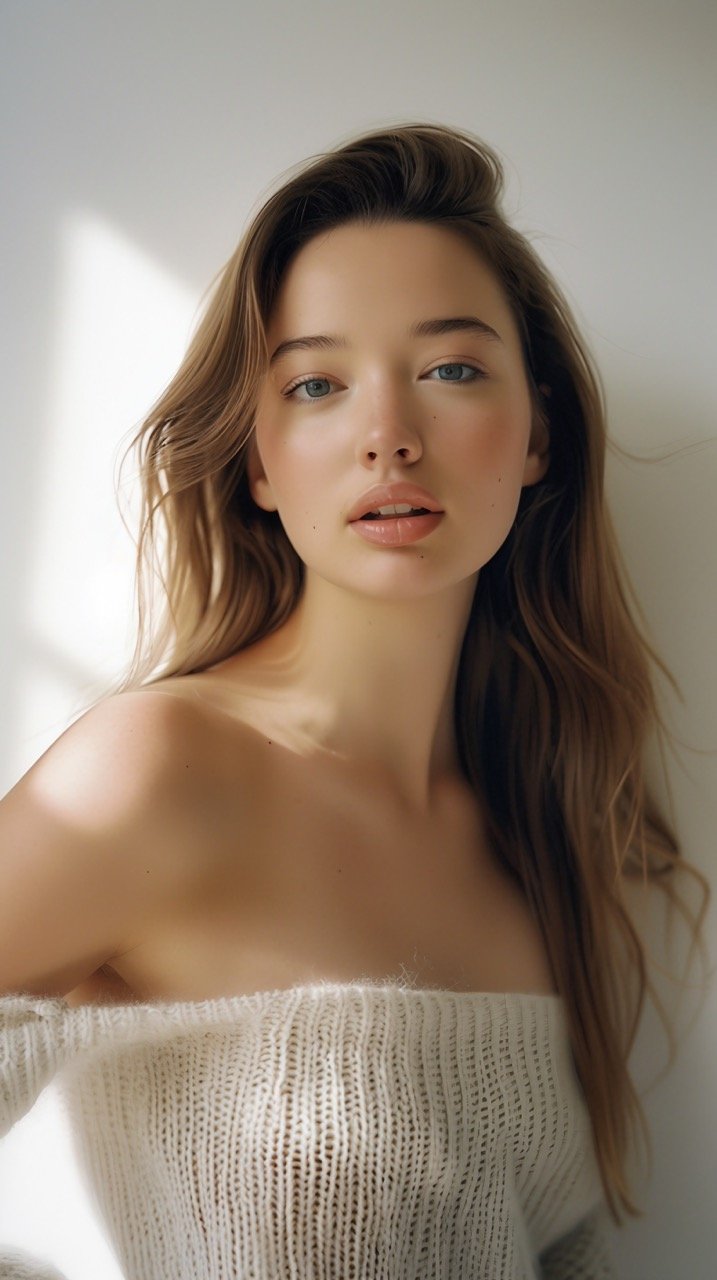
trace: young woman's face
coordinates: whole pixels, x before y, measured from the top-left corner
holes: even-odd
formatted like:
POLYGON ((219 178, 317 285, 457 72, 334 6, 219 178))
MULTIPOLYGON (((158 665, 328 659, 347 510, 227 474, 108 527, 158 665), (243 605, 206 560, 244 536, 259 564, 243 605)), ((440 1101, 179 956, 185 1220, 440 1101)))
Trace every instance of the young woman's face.
POLYGON ((248 465, 249 489, 260 508, 277 511, 288 538, 307 568, 338 585, 370 594, 403 598, 428 593, 476 575, 502 545, 515 519, 522 486, 536 483, 548 469, 547 437, 537 431, 531 440, 533 413, 516 324, 494 274, 456 232, 421 223, 396 223, 370 228, 351 223, 322 234, 303 247, 286 272, 268 328, 269 356, 288 340, 317 335, 334 335, 338 344, 278 353, 260 390, 248 465), (405 481, 425 488, 443 513, 432 532, 403 546, 385 546, 366 540, 348 518, 353 506, 370 486, 405 481), (420 321, 473 316, 496 333, 467 328, 415 337, 409 331, 420 321))

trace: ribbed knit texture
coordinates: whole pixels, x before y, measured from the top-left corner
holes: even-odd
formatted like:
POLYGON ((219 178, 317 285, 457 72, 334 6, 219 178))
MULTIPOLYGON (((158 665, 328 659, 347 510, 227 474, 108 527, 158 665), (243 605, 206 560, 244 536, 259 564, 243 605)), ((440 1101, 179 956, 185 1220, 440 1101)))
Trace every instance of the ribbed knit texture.
POLYGON ((195 1002, 69 1007, 62 998, 0 997, 0 1137, 32 1106, 42 1089, 55 1077, 92 1198, 127 1280, 612 1280, 616 1276, 607 1243, 607 1217, 585 1101, 573 1066, 564 1003, 558 996, 457 992, 362 982, 338 984, 323 982, 270 992, 195 1002))

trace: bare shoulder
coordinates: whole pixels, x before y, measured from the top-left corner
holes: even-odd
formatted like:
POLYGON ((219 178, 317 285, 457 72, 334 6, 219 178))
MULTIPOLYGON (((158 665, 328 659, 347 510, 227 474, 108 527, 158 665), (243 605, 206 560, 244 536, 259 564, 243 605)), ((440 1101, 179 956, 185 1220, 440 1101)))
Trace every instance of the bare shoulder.
MULTIPOLYGON (((151 804, 167 794, 167 789, 176 778, 178 764, 183 761, 190 776, 192 764, 189 754, 193 739, 191 728, 197 717, 187 698, 171 697, 159 689, 150 688, 127 691, 110 696, 75 721, 62 736, 67 742, 62 753, 57 753, 53 770, 55 785, 61 786, 65 770, 74 774, 72 794, 79 797, 77 789, 91 759, 94 770, 101 770, 107 784, 101 791, 101 804, 116 803, 119 808, 139 805, 140 813, 145 803, 151 804)), ((84 801, 91 807, 93 793, 88 785, 84 801)))
POLYGON ((233 821, 240 816, 246 831, 259 794, 263 793, 262 753, 256 749, 261 738, 235 709, 228 710, 224 699, 215 695, 212 682, 199 676, 169 677, 146 689, 125 695, 127 704, 113 713, 126 720, 128 734, 139 742, 145 781, 142 803, 136 811, 146 833, 154 832, 154 848, 185 886, 193 891, 220 869, 213 857, 215 850, 219 859, 223 823, 230 810, 233 821))
POLYGON ((192 736, 187 727, 189 709, 180 701, 141 691, 113 695, 84 712, 58 737, 0 801, 0 990, 62 994, 121 952, 155 914, 157 906, 178 892, 190 866, 186 845, 173 836, 182 829, 179 798, 192 790, 178 785, 177 776, 192 777, 192 736))
POLYGON ((147 889, 141 896, 149 902, 155 887, 160 901, 181 891, 196 870, 191 839, 193 824, 202 807, 206 752, 203 709, 177 688, 157 686, 113 694, 79 718, 65 731, 62 751, 58 744, 47 754, 37 780, 42 786, 44 800, 58 806, 72 802, 72 818, 89 830, 105 831, 110 826, 122 834, 129 876, 141 875, 147 889))
POLYGON ((2 803, 9 811, 16 797, 32 797, 45 808, 79 821, 84 829, 91 829, 95 823, 105 828, 114 815, 131 814, 167 775, 176 754, 178 740, 176 729, 187 713, 183 704, 148 691, 131 691, 109 696, 80 715, 59 735, 6 795, 2 803))
MULTIPOLYGON (((169 679, 149 688, 124 692, 109 700, 105 710, 105 725, 111 738, 116 730, 113 747, 119 792, 125 785, 135 791, 133 812, 142 846, 166 862, 173 875, 191 877, 196 868, 191 858, 194 848, 192 838, 198 825, 207 818, 207 789, 211 780, 212 738, 211 715, 205 705, 194 697, 191 682, 184 684, 178 679, 169 679)), ((107 742, 105 734, 100 733, 101 741, 107 742)))

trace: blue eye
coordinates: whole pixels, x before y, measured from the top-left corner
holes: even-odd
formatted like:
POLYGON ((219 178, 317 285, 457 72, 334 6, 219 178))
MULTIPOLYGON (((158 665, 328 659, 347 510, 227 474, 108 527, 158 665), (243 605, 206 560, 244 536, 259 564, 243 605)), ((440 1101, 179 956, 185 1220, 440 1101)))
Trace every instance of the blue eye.
POLYGON ((485 377, 483 371, 474 366, 460 362, 445 362, 429 372, 437 372, 441 369, 457 370, 462 369, 467 369, 472 371, 472 377, 460 379, 455 378, 438 379, 442 381, 461 382, 472 382, 478 377, 485 377))
MULTIPOLYGON (((478 378, 485 378, 485 374, 479 367, 463 362, 445 362, 428 372, 435 373, 442 369, 456 370, 465 369, 471 371, 471 376, 467 378, 441 378, 440 381, 462 384, 474 381, 478 378)), ((293 383, 282 393, 285 398, 291 397, 301 386, 316 386, 323 383, 330 384, 333 380, 323 377, 309 377, 297 380, 293 383)), ((311 401, 327 397, 322 395, 316 396, 310 394, 307 389, 307 395, 311 401)), ((303 402, 308 403, 304 398, 303 402)))
MULTIPOLYGON (((299 387, 306 386, 315 386, 322 383, 328 383, 332 380, 324 378, 308 378, 298 381, 290 385, 283 394, 286 398, 292 395, 299 387)), ((320 397, 310 396, 309 399, 324 398, 320 397)))

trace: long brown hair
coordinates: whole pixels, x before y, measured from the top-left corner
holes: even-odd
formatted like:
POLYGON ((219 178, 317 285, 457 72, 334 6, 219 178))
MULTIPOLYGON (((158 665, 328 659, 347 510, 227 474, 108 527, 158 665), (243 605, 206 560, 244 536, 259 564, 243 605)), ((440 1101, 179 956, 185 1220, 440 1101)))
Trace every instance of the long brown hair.
POLYGON ((627 1065, 648 990, 664 1017, 664 1009, 647 971, 646 949, 629 913, 626 887, 630 881, 657 885, 691 923, 694 948, 710 896, 709 883, 682 855, 675 832, 645 784, 642 756, 649 733, 669 734, 656 703, 650 660, 680 688, 637 625, 628 601, 645 621, 622 560, 603 490, 606 446, 625 452, 608 439, 602 385, 564 297, 527 239, 509 225, 500 209, 504 174, 497 153, 469 132, 432 124, 404 124, 363 135, 307 161, 266 200, 216 280, 182 365, 127 449, 138 449, 143 504, 135 570, 140 624, 130 668, 109 692, 146 687, 168 676, 200 672, 284 624, 299 599, 305 569, 275 513, 259 510, 248 491, 246 466, 257 396, 269 362, 265 329, 289 260, 316 234, 349 222, 371 225, 402 220, 437 224, 458 231, 496 272, 518 324, 533 405, 550 427, 550 465, 541 483, 523 488, 515 523, 501 548, 481 570, 462 646, 455 702, 455 722, 463 771, 480 799, 496 854, 520 881, 541 928, 559 990, 566 1000, 575 1063, 590 1112, 606 1198, 615 1222, 621 1224, 618 1205, 635 1217, 643 1215, 632 1199, 625 1165, 638 1120, 649 1148, 647 1123, 627 1065), (142 568, 161 578, 165 609, 156 625, 148 618, 142 568), (678 872, 689 873, 704 894, 700 913, 691 914, 675 890, 678 872), (149 558, 158 544, 154 520, 163 517, 166 572, 149 558))

